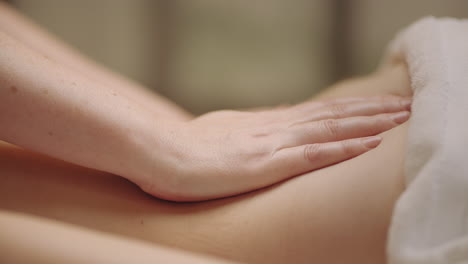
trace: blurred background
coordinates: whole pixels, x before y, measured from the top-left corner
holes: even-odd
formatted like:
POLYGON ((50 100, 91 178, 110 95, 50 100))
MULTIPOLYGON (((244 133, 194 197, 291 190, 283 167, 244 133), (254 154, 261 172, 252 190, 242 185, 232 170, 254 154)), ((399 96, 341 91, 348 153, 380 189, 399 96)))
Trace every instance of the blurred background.
POLYGON ((92 58, 120 73, 171 99, 193 113, 198 114, 217 109, 254 107, 299 102, 311 96, 335 81, 355 75, 370 73, 375 69, 387 44, 401 28, 424 16, 430 15, 439 16, 468 17, 468 1, 464 0, 392 0, 239 0, 235 1, 219 0, 7 0, 34 20, 92 58))

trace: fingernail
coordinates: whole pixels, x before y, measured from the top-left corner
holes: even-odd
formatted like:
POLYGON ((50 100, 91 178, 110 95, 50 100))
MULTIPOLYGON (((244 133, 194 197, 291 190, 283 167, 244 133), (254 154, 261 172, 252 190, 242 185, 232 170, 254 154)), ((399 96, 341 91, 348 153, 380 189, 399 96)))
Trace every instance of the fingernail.
POLYGON ((395 122, 399 124, 400 124, 408 120, 410 115, 408 111, 405 111, 396 113, 390 115, 390 118, 395 122))
POLYGON ((411 110, 412 98, 403 98, 405 99, 401 99, 400 102, 403 107, 408 110, 411 110))
POLYGON ((367 148, 374 148, 378 146, 382 140, 382 138, 378 136, 374 136, 370 137, 364 138, 363 137, 362 142, 367 148))

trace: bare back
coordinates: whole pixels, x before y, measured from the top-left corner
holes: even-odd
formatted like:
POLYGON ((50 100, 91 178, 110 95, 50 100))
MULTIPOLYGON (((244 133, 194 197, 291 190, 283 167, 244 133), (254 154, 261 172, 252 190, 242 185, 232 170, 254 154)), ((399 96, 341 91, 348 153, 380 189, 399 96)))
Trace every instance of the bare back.
MULTIPOLYGON (((146 195, 131 183, 117 176, 78 167, 30 153, 5 144, 0 144, 0 210, 23 212, 59 220, 93 229, 114 233, 187 250, 211 254, 238 261, 274 263, 384 263, 386 236, 394 203, 403 189, 403 161, 407 126, 404 124, 385 133, 383 142, 378 148, 354 159, 303 175, 268 188, 240 196, 200 203, 175 203, 159 200, 146 195)), ((405 65, 397 65, 365 78, 340 83, 319 97, 353 96, 391 93, 402 95, 411 94, 405 65)))

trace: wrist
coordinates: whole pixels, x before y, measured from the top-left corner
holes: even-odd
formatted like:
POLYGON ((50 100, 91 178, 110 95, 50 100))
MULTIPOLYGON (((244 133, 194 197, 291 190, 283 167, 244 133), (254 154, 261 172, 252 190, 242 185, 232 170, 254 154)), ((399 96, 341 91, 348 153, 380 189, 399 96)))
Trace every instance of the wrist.
POLYGON ((177 196, 177 185, 179 172, 181 164, 184 164, 183 159, 183 145, 180 139, 180 135, 185 125, 185 121, 162 120, 160 119, 156 121, 142 122, 128 140, 132 150, 126 153, 130 165, 127 178, 136 184, 147 193, 164 199, 173 200, 173 196, 177 196))

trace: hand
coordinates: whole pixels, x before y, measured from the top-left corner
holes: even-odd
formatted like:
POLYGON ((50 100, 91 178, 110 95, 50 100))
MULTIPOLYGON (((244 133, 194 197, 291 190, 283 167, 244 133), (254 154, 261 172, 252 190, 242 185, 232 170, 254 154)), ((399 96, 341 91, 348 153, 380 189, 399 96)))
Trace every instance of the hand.
POLYGON ((392 96, 362 98, 344 98, 326 101, 305 102, 299 105, 279 109, 256 112, 220 111, 209 113, 186 123, 174 131, 173 139, 169 151, 164 152, 166 168, 153 171, 159 177, 152 179, 141 187, 150 194, 165 199, 179 201, 188 201, 203 200, 229 196, 261 188, 292 177, 321 168, 355 157, 376 147, 382 139, 375 135, 390 129, 408 120, 411 99, 392 96))

